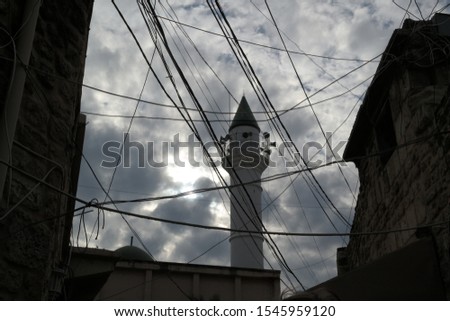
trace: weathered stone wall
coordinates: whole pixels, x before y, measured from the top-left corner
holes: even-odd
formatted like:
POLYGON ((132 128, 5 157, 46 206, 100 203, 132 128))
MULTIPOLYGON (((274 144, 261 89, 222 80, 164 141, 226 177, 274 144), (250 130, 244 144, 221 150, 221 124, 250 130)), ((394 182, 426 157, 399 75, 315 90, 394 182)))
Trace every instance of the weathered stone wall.
MULTIPOLYGON (((1 214, 22 200, 25 196, 38 182, 30 177, 42 179, 53 187, 69 192, 73 192, 74 181, 78 178, 73 175, 79 165, 72 163, 77 156, 75 137, 80 129, 79 113, 82 83, 90 20, 92 12, 93 0, 45 0, 40 8, 31 59, 13 145, 12 164, 15 169, 9 172, 1 205, 1 214)), ((63 242, 70 227, 73 208, 68 207, 69 199, 42 184, 4 219, 0 221, 0 300, 44 300, 54 298, 53 290, 58 291, 58 283, 62 280, 60 272, 64 272, 66 267, 64 252, 68 245, 63 242)), ((13 36, 20 28, 25 0, 0 0, 0 25, 13 36)), ((12 68, 12 61, 2 60, 0 75, 0 99, 2 111, 12 68)), ((11 45, 3 48, 1 54, 7 57, 14 57, 11 45)), ((2 42, 8 38, 3 31, 2 42)))
POLYGON ((22 18, 22 13, 21 8, 23 8, 25 0, 19 0, 15 1, 9 0, 0 0, 0 52, 1 56, 0 61, 0 101, 1 111, 3 108, 11 77, 12 65, 11 61, 14 57, 14 52, 12 44, 5 46, 5 44, 10 44, 11 38, 19 28, 22 18))
MULTIPOLYGON (((432 228, 385 234, 351 237, 347 250, 347 254, 350 266, 354 268, 370 262, 388 253, 403 247, 423 236, 430 235, 434 237, 440 261, 442 275, 449 294, 450 285, 449 245, 450 193, 450 61, 449 56, 419 64, 408 56, 411 52, 407 52, 403 57, 407 57, 395 74, 391 84, 386 84, 390 89, 387 97, 395 132, 397 147, 385 164, 379 156, 365 158, 357 163, 360 179, 360 189, 352 232, 380 231, 393 230, 439 222, 447 222, 447 224, 436 226, 432 228)), ((374 129, 366 142, 365 156, 379 153, 374 129)), ((429 45, 417 43, 419 47, 429 45)))

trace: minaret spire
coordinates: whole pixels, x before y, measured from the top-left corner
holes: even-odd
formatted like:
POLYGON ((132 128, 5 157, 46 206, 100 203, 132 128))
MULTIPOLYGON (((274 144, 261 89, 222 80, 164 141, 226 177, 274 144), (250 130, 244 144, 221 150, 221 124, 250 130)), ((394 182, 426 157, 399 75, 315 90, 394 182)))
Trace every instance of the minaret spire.
POLYGON ((257 129, 259 134, 260 129, 248 103, 244 95, 241 99, 240 103, 237 110, 234 118, 230 126, 229 131, 230 133, 233 128, 234 128, 238 126, 249 126, 253 127, 257 129))
POLYGON ((260 180, 263 172, 268 166, 269 154, 266 150, 260 151, 260 129, 245 96, 243 96, 229 129, 229 133, 225 141, 225 154, 222 161, 222 166, 230 173, 231 215, 231 230, 238 230, 243 232, 231 232, 230 242, 231 250, 231 266, 264 269, 264 264, 262 226, 261 203, 261 196, 262 190, 260 180))

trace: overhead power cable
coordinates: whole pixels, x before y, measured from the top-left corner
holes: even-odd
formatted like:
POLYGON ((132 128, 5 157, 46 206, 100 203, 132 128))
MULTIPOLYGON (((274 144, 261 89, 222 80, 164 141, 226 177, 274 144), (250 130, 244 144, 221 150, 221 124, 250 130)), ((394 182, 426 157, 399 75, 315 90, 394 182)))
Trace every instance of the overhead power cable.
MULTIPOLYGON (((223 148, 219 141, 203 108, 196 96, 183 72, 173 54, 166 37, 164 30, 152 5, 147 1, 141 0, 140 2, 142 6, 144 6, 147 11, 147 15, 150 21, 147 25, 153 25, 160 37, 163 45, 171 60, 187 91, 198 111, 211 138, 212 138, 216 145, 223 154, 224 152, 223 148)), ((208 150, 205 146, 193 123, 191 122, 192 118, 188 112, 186 112, 187 117, 186 121, 200 142, 207 159, 211 161, 212 167, 221 181, 223 186, 228 186, 222 175, 215 165, 208 150)), ((173 77, 169 77, 176 92, 182 106, 185 107, 183 100, 176 87, 173 77)), ((165 67, 169 74, 170 74, 167 63, 161 51, 159 51, 160 57, 163 62, 165 67)), ((256 210, 253 203, 249 197, 252 206, 255 212, 256 210)), ((244 186, 244 192, 249 196, 246 188, 244 186)), ((249 217, 249 221, 254 224, 252 219, 249 217)), ((237 205, 242 207, 242 203, 237 205)), ((249 213, 244 212, 247 216, 249 213)), ((270 263, 267 259, 268 264, 270 265, 270 263)), ((239 176, 236 177, 240 180, 239 176)), ((264 257, 263 253, 260 254, 264 257)))
MULTIPOLYGON (((73 199, 84 205, 84 206, 74 211, 76 211, 86 207, 91 207, 116 213, 120 213, 134 217, 162 222, 201 228, 228 231, 234 231, 230 229, 216 226, 208 226, 197 224, 176 221, 142 215, 124 211, 122 211, 104 206, 106 204, 94 204, 90 201, 86 201, 57 188, 43 180, 32 175, 23 170, 12 165, 0 159, 0 163, 12 168, 16 172, 49 188, 65 196, 73 199)), ((381 231, 372 231, 356 233, 307 233, 279 232, 265 231, 257 233, 265 233, 270 235, 313 236, 357 236, 381 234, 393 233, 417 229, 447 224, 450 222, 446 221, 444 222, 439 222, 431 223, 419 226, 408 227, 403 229, 396 229, 381 231)), ((436 136, 437 134, 429 135, 398 146, 396 148, 401 148, 422 142, 436 136)), ((217 188, 205 188, 205 189, 189 191, 176 196, 178 197, 187 195, 191 195, 195 192, 203 192, 216 189, 217 188)), ((352 160, 359 160, 367 158, 380 156, 388 151, 383 151, 362 157, 355 158, 352 160)), ((450 131, 442 132, 437 135, 449 135, 450 131)), ((66 213, 59 215, 57 215, 53 218, 58 218, 62 215, 68 215, 66 213)), ((253 232, 243 231, 251 234, 253 232)), ((143 199, 138 200, 143 202, 143 199)), ((338 163, 335 161, 331 163, 338 163)), ((249 182, 251 185, 253 182, 249 182)), ((45 219, 47 222, 49 219, 45 219)), ((236 230, 240 232, 242 230, 236 230)))
MULTIPOLYGON (((167 41, 165 33, 154 12, 153 6, 148 1, 138 0, 141 5, 145 6, 148 11, 148 17, 150 20, 147 26, 153 30, 149 33, 153 35, 157 33, 169 56, 183 82, 197 109, 204 120, 210 135, 218 144, 218 140, 211 127, 201 105, 200 105, 184 75, 178 64, 174 58, 167 41)), ((211 157, 196 128, 189 113, 187 112, 185 104, 178 90, 168 64, 160 48, 156 45, 160 57, 169 76, 169 81, 171 82, 174 89, 181 104, 181 107, 178 107, 179 112, 186 121, 189 127, 200 142, 206 156, 214 164, 211 157)), ((112 0, 122 19, 143 53, 140 45, 136 37, 122 14, 118 8, 112 0)), ((225 181, 222 177, 220 172, 213 165, 213 168, 223 183, 222 184, 226 185, 225 181)), ((166 90, 162 87, 168 98, 177 106, 172 98, 168 94, 166 90)), ((162 86, 161 82, 158 83, 162 86)), ((157 77, 156 74, 153 76, 157 77)))
MULTIPOLYGON (((266 108, 264 102, 267 101, 270 103, 266 94, 254 72, 253 68, 247 59, 241 47, 240 47, 235 34, 232 29, 221 7, 219 1, 215 1, 215 5, 212 1, 207 1, 209 8, 216 20, 227 40, 233 53, 236 57, 243 71, 247 77, 258 98, 265 109, 269 117, 270 117, 271 110, 266 108)), ((273 252, 276 253, 276 258, 279 262, 281 267, 285 267, 288 272, 292 275, 304 290, 304 286, 302 283, 290 268, 286 260, 276 244, 269 235, 269 238, 273 245, 273 252)), ((273 122, 274 125, 282 138, 282 135, 279 131, 277 124, 273 122)), ((264 223, 261 220, 261 225, 265 231, 264 223)))
MULTIPOLYGON (((119 164, 122 158, 123 149, 126 142, 129 138, 129 134, 133 124, 134 119, 136 115, 139 105, 139 101, 138 101, 132 114, 130 120, 127 130, 125 134, 124 139, 120 147, 120 153, 119 151, 120 156, 117 160, 107 188, 105 194, 104 203, 108 199, 113 200, 110 196, 110 192, 116 175, 119 164)), ((136 237, 138 241, 148 253, 150 257, 154 259, 154 257, 149 249, 148 249, 140 236, 131 224, 124 218, 123 218, 135 237, 136 237)), ((149 68, 146 73, 144 81, 139 96, 139 100, 140 100, 144 91, 150 72, 149 68)), ((151 59, 153 60, 153 58, 155 51, 154 51, 151 59)))
MULTIPOLYGON (((32 75, 28 69, 27 74, 30 80, 32 85, 36 88, 36 91, 41 100, 45 104, 46 102, 49 106, 51 104, 46 94, 45 90, 43 90, 40 84, 32 75)), ((103 186, 90 163, 89 162, 82 151, 82 150, 77 151, 80 153, 82 157, 85 161, 99 186, 105 194, 105 200, 108 199, 113 203, 113 199, 110 197, 109 193, 103 186)), ((142 240, 126 217, 122 216, 122 218, 125 222, 130 230, 136 237, 143 247, 143 248, 147 250, 149 255, 153 258, 152 254, 148 250, 142 240)), ((76 142, 73 142, 75 147, 79 149, 79 146, 77 146, 76 142)), ((91 235, 92 236, 94 232, 95 224, 94 224, 91 235)), ((100 221, 97 221, 99 228, 100 221)), ((106 222, 103 220, 103 224, 106 222)), ((88 244, 86 242, 86 247, 88 244)))
MULTIPOLYGON (((207 192, 218 189, 239 186, 240 184, 224 187, 219 187, 198 189, 176 194, 149 198, 143 198, 131 200, 115 200, 115 203, 128 203, 152 201, 158 200, 176 198, 201 193, 207 192)), ((77 201, 85 205, 92 206, 91 202, 85 201, 59 189, 48 183, 31 175, 26 172, 3 161, 0 161, 2 163, 23 175, 40 183, 45 186, 77 201)), ((422 137, 399 145, 395 148, 403 148, 415 144, 420 143, 437 136, 445 135, 449 135, 450 131, 445 131, 422 137)), ((285 177, 288 175, 292 175, 296 174, 301 170, 297 170, 288 173, 278 174, 267 177, 260 180, 261 182, 268 181, 285 177)), ((373 157, 377 157, 391 150, 391 149, 368 155, 346 160, 349 161, 354 161, 366 159, 373 157)), ((310 169, 312 170, 339 163, 345 161, 335 161, 310 169)), ((94 207, 100 207, 109 203, 107 202, 104 204, 98 204, 94 207)), ((252 184, 256 182, 247 182, 246 184, 252 184)), ((348 235, 344 233, 343 235, 348 235)))
MULTIPOLYGON (((87 84, 82 83, 59 76, 54 73, 48 72, 34 66, 29 65, 28 69, 44 75, 53 77, 56 79, 68 82, 82 86, 85 88, 108 95, 124 99, 136 101, 147 104, 160 107, 176 109, 178 108, 176 105, 157 102, 139 98, 128 95, 115 92, 87 84)), ((369 80, 373 78, 373 73, 370 76, 353 87, 338 94, 320 100, 316 102, 312 102, 313 106, 321 104, 335 99, 341 97, 359 87, 369 80)), ((366 65, 366 63, 351 70, 313 93, 309 97, 311 98, 343 79, 366 65)), ((304 99, 291 107, 284 109, 278 109, 279 115, 282 116, 291 111, 300 109, 309 108, 308 104, 301 105, 307 101, 304 99)), ((219 111, 205 110, 204 113, 211 114, 234 115, 234 112, 228 111, 219 111)), ((95 112, 85 111, 88 113, 95 115, 108 117, 108 114, 97 113, 95 112)), ((266 111, 259 111, 255 110, 253 114, 266 114, 266 111)), ((187 107, 184 109, 191 111, 197 111, 197 109, 192 107, 187 107)), ((11 59, 0 55, 0 59, 11 61, 13 60, 11 59)), ((258 119, 257 122, 265 122, 273 119, 258 119)), ((371 59, 377 59, 382 54, 380 54, 371 59)), ((117 117, 129 117, 125 115, 117 115, 117 117)), ((137 115, 136 117, 144 118, 146 116, 141 116, 137 115)), ((217 120, 210 120, 211 122, 215 122, 217 120)), ((175 120, 183 120, 181 119, 172 119, 175 120)), ((169 117, 168 120, 172 120, 169 117)), ((193 121, 199 121, 194 119, 193 121)))
POLYGON ((0 217, 0 221, 2 221, 9 215, 19 206, 25 201, 26 201, 29 196, 40 186, 42 181, 45 181, 48 177, 53 171, 54 170, 58 168, 59 167, 54 166, 46 173, 44 177, 40 180, 17 202, 11 207, 4 212, 0 217))
MULTIPOLYGON (((414 226, 410 226, 401 228, 389 229, 378 231, 355 232, 341 233, 313 233, 291 232, 265 231, 258 231, 238 230, 217 226, 211 226, 166 219, 143 215, 125 211, 121 211, 114 208, 106 207, 102 205, 83 200, 59 189, 39 178, 37 178, 21 169, 8 164, 2 160, 0 160, 1 163, 12 168, 13 170, 30 179, 40 183, 61 194, 71 198, 85 205, 87 205, 75 210, 75 212, 85 208, 86 206, 111 212, 130 216, 146 220, 149 220, 172 224, 199 228, 203 229, 216 230, 230 232, 243 232, 251 234, 255 234, 262 233, 268 235, 293 236, 303 236, 308 237, 312 236, 323 237, 346 236, 360 236, 386 234, 397 233, 419 229, 448 225, 450 221, 432 222, 425 224, 414 226)), ((67 213, 63 213, 41 221, 47 221, 67 215, 67 213)), ((37 222, 32 225, 38 224, 40 222, 37 222)))
MULTIPOLYGON (((303 236, 308 237, 312 236, 321 237, 350 236, 360 236, 386 234, 396 233, 439 226, 444 226, 449 225, 450 221, 432 222, 422 225, 376 231, 337 233, 306 233, 298 232, 258 231, 238 230, 217 226, 212 226, 171 220, 123 211, 112 208, 106 207, 102 205, 83 200, 59 189, 39 178, 37 178, 30 174, 14 166, 8 164, 0 159, 0 162, 10 167, 14 170, 30 179, 31 179, 44 185, 57 192, 76 200, 82 204, 87 205, 75 210, 76 211, 80 210, 86 207, 86 206, 110 212, 153 221, 197 228, 230 232, 244 232, 250 234, 257 234, 262 233, 266 235, 295 236, 303 236)), ((53 220, 68 214, 66 213, 58 215, 54 215, 53 220)), ((46 218, 45 221, 51 220, 50 218, 46 218)))
MULTIPOLYGON (((223 10, 218 0, 216 0, 214 5, 211 0, 207 2, 209 6, 224 34, 229 34, 232 40, 229 41, 230 47, 235 55, 248 78, 250 83, 254 89, 262 105, 266 110, 267 114, 278 121, 277 125, 274 121, 273 123, 276 127, 279 135, 286 141, 293 142, 292 138, 281 120, 277 111, 274 107, 261 83, 239 43, 238 39, 231 27, 223 10), (286 134, 289 139, 285 139, 283 134, 279 128, 279 124, 286 134)), ((313 189, 315 189, 320 197, 326 202, 328 202, 334 209, 337 215, 345 224, 350 225, 350 223, 346 222, 345 218, 333 204, 314 175, 315 174, 309 172, 306 177, 311 180, 311 184, 307 182, 310 187, 314 197, 318 200, 316 195, 313 189)), ((292 144, 296 151, 296 155, 299 155, 305 167, 307 167, 306 161, 302 157, 295 144, 292 144)), ((322 212, 326 213, 324 207, 322 212)))
MULTIPOLYGON (((290 50, 289 52, 292 54, 307 56, 311 57, 324 59, 341 61, 358 62, 370 62, 370 60, 354 58, 333 57, 322 55, 308 53, 299 51, 290 50)), ((166 17, 158 15, 158 18, 172 22, 180 25, 200 31, 206 33, 216 36, 221 37, 230 38, 223 34, 222 34, 207 30, 185 23, 166 17)), ((242 39, 238 39, 239 42, 261 47, 268 49, 279 51, 284 51, 284 49, 262 44, 247 40, 242 39)), ((371 61, 374 62, 380 62, 378 61, 371 61)))
MULTIPOLYGON (((325 140, 327 145, 335 158, 337 157, 335 155, 328 138, 319 119, 317 114, 314 109, 311 103, 310 98, 306 90, 302 80, 296 66, 295 65, 289 52, 288 52, 286 44, 276 21, 274 17, 271 9, 267 1, 265 0, 266 7, 269 13, 275 27, 279 36, 292 67, 299 82, 313 114, 315 118, 325 140)), ((346 177, 341 168, 338 166, 339 171, 344 180, 344 181, 353 197, 356 201, 356 197, 346 177)), ((345 216, 343 221, 346 221, 345 216)), ((333 206, 335 205, 331 203, 333 206)))

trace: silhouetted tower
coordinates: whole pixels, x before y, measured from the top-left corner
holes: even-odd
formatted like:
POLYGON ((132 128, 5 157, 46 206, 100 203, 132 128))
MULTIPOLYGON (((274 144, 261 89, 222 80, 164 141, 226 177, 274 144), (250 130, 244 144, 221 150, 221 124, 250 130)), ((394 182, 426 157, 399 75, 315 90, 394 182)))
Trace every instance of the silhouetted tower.
MULTIPOLYGON (((228 135, 223 140, 225 154, 222 160, 222 166, 230 173, 231 215, 231 229, 243 231, 262 232, 261 197, 262 189, 260 181, 262 173, 267 167, 269 160, 270 148, 269 133, 264 133, 265 142, 260 143, 260 129, 254 116, 245 98, 243 96, 235 116, 230 126, 228 135)), ((231 232, 230 242, 231 248, 231 266, 264 269, 263 243, 264 239, 262 233, 231 232)))

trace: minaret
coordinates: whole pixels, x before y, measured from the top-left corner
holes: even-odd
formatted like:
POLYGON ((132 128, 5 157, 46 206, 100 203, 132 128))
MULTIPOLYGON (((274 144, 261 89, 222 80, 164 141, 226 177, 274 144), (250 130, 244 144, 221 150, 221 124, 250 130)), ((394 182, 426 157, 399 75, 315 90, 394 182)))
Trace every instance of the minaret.
MULTIPOLYGON (((246 231, 262 231, 261 199, 262 188, 260 181, 262 173, 266 169, 269 158, 269 144, 264 148, 260 148, 260 129, 246 99, 242 97, 235 116, 230 126, 228 135, 222 140, 225 154, 222 160, 222 165, 230 175, 230 186, 236 186, 230 188, 231 206, 231 229, 246 231)), ((230 242, 231 248, 231 266, 264 269, 263 252, 263 236, 257 233, 231 232, 230 242)), ((265 133, 264 138, 268 139, 269 135, 265 133)))

